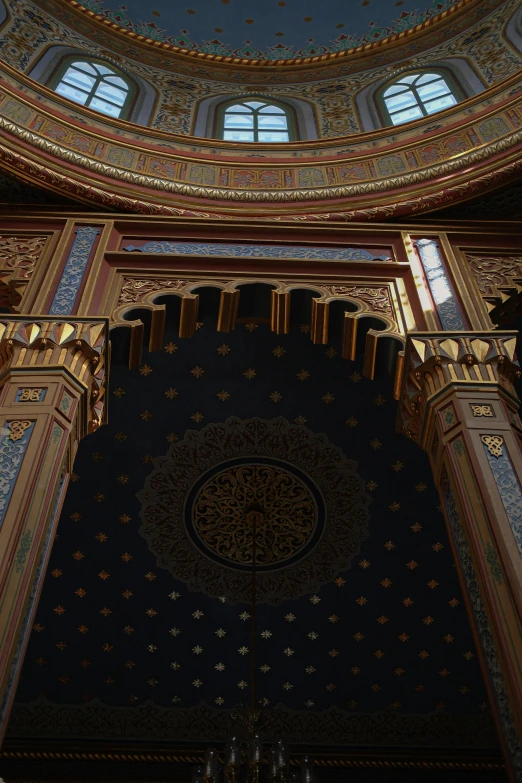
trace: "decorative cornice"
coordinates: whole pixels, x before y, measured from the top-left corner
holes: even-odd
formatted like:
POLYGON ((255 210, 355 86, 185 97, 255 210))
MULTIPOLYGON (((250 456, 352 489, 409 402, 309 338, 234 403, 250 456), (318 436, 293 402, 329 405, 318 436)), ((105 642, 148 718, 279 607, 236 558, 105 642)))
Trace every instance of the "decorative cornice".
POLYGON ((0 382, 12 373, 51 372, 57 369, 66 371, 85 390, 82 419, 79 423, 81 436, 97 429, 106 419, 107 415, 105 398, 108 360, 108 321, 104 318, 79 319, 72 316, 63 321, 43 316, 30 321, 3 316, 0 320, 0 382))
POLYGON ((521 373, 515 354, 517 331, 476 332, 447 332, 421 332, 409 334, 406 345, 404 372, 400 407, 398 413, 398 429, 425 449, 429 432, 430 410, 432 405, 449 387, 464 386, 472 388, 492 386, 499 387, 516 404, 518 399, 514 386, 521 373))

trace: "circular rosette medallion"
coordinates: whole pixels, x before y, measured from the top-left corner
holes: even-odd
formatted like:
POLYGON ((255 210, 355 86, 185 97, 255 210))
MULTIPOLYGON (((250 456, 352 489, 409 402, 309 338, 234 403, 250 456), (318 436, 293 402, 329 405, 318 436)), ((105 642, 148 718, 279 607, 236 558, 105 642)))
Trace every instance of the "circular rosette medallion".
POLYGON ((142 505, 140 533, 145 537, 160 566, 168 569, 174 577, 187 583, 188 588, 237 602, 249 601, 251 596, 251 575, 254 561, 256 570, 257 601, 275 604, 313 591, 347 568, 367 534, 369 500, 354 461, 348 459, 321 434, 314 434, 302 426, 293 425, 281 418, 272 420, 231 418, 223 423, 209 425, 199 432, 189 431, 183 440, 173 445, 166 456, 155 460, 155 468, 138 496, 142 505))

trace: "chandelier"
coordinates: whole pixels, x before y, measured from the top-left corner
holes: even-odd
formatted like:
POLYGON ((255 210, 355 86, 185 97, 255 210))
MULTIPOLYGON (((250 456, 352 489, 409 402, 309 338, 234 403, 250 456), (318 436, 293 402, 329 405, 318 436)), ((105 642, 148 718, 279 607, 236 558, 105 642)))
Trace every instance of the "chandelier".
POLYGON ((263 511, 257 506, 247 512, 246 519, 251 528, 252 549, 251 602, 251 662, 250 705, 241 704, 231 714, 233 730, 222 752, 210 747, 206 752, 203 765, 194 768, 192 783, 317 783, 313 767, 313 761, 308 755, 301 758, 298 767, 291 765, 288 750, 281 739, 267 743, 262 739, 263 728, 267 723, 269 710, 262 711, 257 708, 256 691, 256 568, 257 561, 256 540, 258 530, 265 522, 263 511))

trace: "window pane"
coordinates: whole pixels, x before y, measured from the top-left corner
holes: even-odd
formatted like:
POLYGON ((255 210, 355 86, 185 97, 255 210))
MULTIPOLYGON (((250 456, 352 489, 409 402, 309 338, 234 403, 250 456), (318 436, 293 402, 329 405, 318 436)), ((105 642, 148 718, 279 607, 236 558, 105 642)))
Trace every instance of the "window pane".
POLYGON ((449 87, 443 79, 432 83, 418 88, 418 93, 423 102, 440 96, 450 92, 449 87))
POLYGON ((287 130, 287 121, 286 116, 264 116, 260 115, 258 118, 258 125, 259 129, 287 130))
POLYGON ((90 64, 86 62, 79 61, 71 64, 71 67, 77 68, 87 72, 88 73, 96 76, 97 73, 95 69, 90 64))
POLYGON ((231 116, 225 115, 224 128, 254 129, 254 119, 253 115, 244 115, 235 114, 231 116))
POLYGON ((127 91, 129 89, 127 84, 124 80, 119 77, 115 76, 109 76, 104 79, 104 81, 115 85, 127 91))
POLYGON ((416 83, 418 85, 424 84, 434 80, 439 79, 441 78, 439 74, 431 73, 421 75, 416 83))
POLYGON ((247 102, 246 101, 246 105, 255 109, 259 108, 266 105, 262 102, 251 101, 247 102))
POLYGON ((89 94, 70 85, 61 82, 56 89, 56 92, 72 100, 81 104, 85 105, 89 94))
POLYGON ((72 68, 69 68, 63 77, 63 81, 86 90, 90 91, 95 82, 95 78, 72 68))
POLYGON ((413 106, 417 104, 417 102, 412 92, 408 92, 397 95, 390 98, 385 98, 385 102, 388 109, 391 112, 406 108, 406 107, 413 106))
POLYGON ((289 141, 289 137, 288 132, 284 132, 262 131, 260 130, 258 133, 258 142, 282 142, 289 141))
POLYGON ((96 90, 95 94, 98 96, 106 99, 121 106, 124 103, 127 96, 127 93, 109 84, 102 82, 96 90))
POLYGON ((402 92, 409 89, 406 85, 402 85, 398 84, 399 85, 394 85, 387 89, 384 93, 384 97, 393 95, 397 93, 402 92))
POLYGON ((254 142, 254 135, 253 131, 249 132, 248 131, 230 130, 225 130, 223 136, 224 140, 236 141, 245 142, 254 142))
POLYGON ((88 105, 91 108, 108 115, 114 117, 119 117, 121 110, 121 106, 116 106, 95 96, 88 105))
POLYGON ((423 116, 420 108, 418 106, 405 110, 392 115, 391 117, 393 125, 397 125, 423 116))
POLYGON ((447 95, 445 96, 424 104, 425 110, 430 114, 432 113, 453 105, 457 103, 456 98, 452 95, 447 95))
POLYGON ((232 113, 237 112, 242 113, 246 113, 250 111, 251 110, 244 105, 241 105, 237 104, 239 105, 234 105, 226 109, 226 113, 232 113))
POLYGON ((261 114, 267 113, 276 114, 284 114, 285 112, 280 108, 276 106, 272 105, 268 105, 258 111, 261 114))
POLYGON ((111 74, 111 76, 115 72, 111 69, 98 63, 93 64, 100 74, 104 75, 111 74))
POLYGON ((400 78, 399 83, 411 84, 419 75, 420 74, 412 74, 414 75, 405 76, 400 78))

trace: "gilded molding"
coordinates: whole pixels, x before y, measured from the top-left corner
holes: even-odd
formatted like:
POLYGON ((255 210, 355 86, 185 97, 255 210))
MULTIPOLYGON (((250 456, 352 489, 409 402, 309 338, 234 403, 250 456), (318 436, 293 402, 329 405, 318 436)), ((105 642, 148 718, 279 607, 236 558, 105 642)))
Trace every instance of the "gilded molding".
MULTIPOLYGON (((103 318, 59 320, 44 317, 31 321, 2 317, 0 321, 0 383, 12 373, 33 373, 37 371, 50 372, 57 369, 65 370, 84 388, 83 411, 80 429, 82 435, 93 431, 106 421, 106 403, 105 399, 107 375, 108 331, 108 321, 103 318)), ((13 422, 18 426, 11 429, 13 441, 17 437, 25 422, 13 422)))
POLYGON ((431 404, 445 389, 453 385, 474 387, 487 384, 497 386, 513 401, 518 400, 514 385, 521 373, 515 353, 517 331, 499 331, 495 332, 465 332, 413 333, 408 336, 405 353, 406 357, 398 422, 402 432, 426 449, 427 434, 427 414, 431 404))

